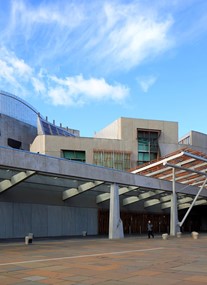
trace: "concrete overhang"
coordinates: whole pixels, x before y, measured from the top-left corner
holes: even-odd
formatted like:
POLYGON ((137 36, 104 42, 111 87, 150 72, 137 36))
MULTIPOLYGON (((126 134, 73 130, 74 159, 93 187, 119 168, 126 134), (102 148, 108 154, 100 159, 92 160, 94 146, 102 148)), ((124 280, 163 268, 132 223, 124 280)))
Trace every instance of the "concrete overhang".
MULTIPOLYGON (((0 147, 0 180, 3 185, 6 181, 12 181, 12 177, 18 174, 21 178, 18 182, 18 186, 27 189, 39 189, 42 191, 60 191, 59 199, 64 200, 76 199, 77 196, 84 195, 93 194, 95 198, 95 202, 100 203, 109 200, 110 185, 116 183, 119 187, 121 195, 123 199, 123 205, 129 205, 131 200, 132 203, 138 203, 145 198, 145 202, 149 200, 148 205, 154 205, 150 200, 155 194, 157 199, 163 196, 163 192, 170 194, 172 191, 172 182, 116 170, 77 162, 73 162, 68 160, 15 149, 0 147), (134 198, 136 193, 137 198, 134 198), (147 194, 142 194, 146 192, 147 194)), ((176 191, 185 195, 191 196, 195 196, 199 188, 195 186, 184 187, 182 183, 176 183, 176 191)), ((202 193, 202 197, 207 199, 207 192, 205 188, 202 193)), ((17 185, 14 183, 12 186, 15 190, 17 185)))

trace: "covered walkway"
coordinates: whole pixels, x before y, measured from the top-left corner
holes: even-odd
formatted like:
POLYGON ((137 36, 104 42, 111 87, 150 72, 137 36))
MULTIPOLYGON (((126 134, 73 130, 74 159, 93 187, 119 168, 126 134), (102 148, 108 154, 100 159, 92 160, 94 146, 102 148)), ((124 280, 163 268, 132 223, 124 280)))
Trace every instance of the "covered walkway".
POLYGON ((0 212, 1 216, 0 223, 1 229, 0 238, 13 238, 22 237, 29 232, 33 232, 38 237, 79 235, 84 229, 91 234, 97 234, 97 210, 102 207, 109 209, 109 239, 123 238, 123 225, 120 216, 120 209, 126 209, 131 212, 135 210, 160 212, 171 211, 171 223, 170 227, 171 235, 176 235, 178 223, 177 216, 177 205, 181 208, 194 204, 207 205, 207 199, 206 178, 207 158, 186 151, 174 154, 161 160, 130 173, 88 164, 73 162, 68 160, 4 147, 0 147, 0 212), (185 186, 183 179, 188 182, 185 186), (175 169, 179 168, 175 174, 175 169))

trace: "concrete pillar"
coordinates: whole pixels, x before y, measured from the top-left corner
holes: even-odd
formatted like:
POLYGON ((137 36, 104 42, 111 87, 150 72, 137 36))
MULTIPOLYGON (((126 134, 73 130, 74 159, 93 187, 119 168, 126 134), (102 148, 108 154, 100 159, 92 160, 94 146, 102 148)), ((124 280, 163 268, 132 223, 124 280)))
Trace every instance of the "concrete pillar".
POLYGON ((114 183, 115 184, 111 184, 110 193, 110 204, 109 223, 109 239, 117 239, 124 238, 123 228, 123 224, 122 221, 120 217, 120 213, 119 196, 118 185, 114 183))
POLYGON ((175 186, 175 170, 176 169, 172 168, 173 174, 172 188, 171 203, 170 220, 170 234, 171 236, 175 236, 178 231, 180 231, 180 229, 178 229, 178 217, 177 200, 177 196, 175 186))

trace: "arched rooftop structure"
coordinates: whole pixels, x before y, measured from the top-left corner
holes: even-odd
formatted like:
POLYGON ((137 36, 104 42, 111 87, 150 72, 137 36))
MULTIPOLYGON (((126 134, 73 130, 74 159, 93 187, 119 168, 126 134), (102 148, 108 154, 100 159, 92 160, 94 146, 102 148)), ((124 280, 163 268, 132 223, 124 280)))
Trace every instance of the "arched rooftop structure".
POLYGON ((37 125, 37 116, 41 117, 38 111, 24 100, 12 94, 2 91, 0 91, 0 113, 16 119, 23 122, 36 127, 37 125))
POLYGON ((12 94, 0 90, 0 113, 30 125, 36 127, 41 134, 51 135, 70 136, 74 136, 78 134, 79 132, 75 130, 68 130, 64 128, 56 126, 55 124, 50 123, 45 119, 43 117, 36 109, 24 100, 12 94))

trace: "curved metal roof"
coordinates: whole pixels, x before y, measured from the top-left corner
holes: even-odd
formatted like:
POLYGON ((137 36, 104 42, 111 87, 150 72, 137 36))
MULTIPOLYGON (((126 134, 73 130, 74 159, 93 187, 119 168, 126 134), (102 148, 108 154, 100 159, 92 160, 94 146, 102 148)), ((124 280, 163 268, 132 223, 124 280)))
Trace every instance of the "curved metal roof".
POLYGON ((25 101, 22 99, 12 94, 2 91, 0 91, 0 113, 16 119, 36 127, 37 125, 37 116, 41 117, 42 118, 39 112, 33 107, 25 101))

